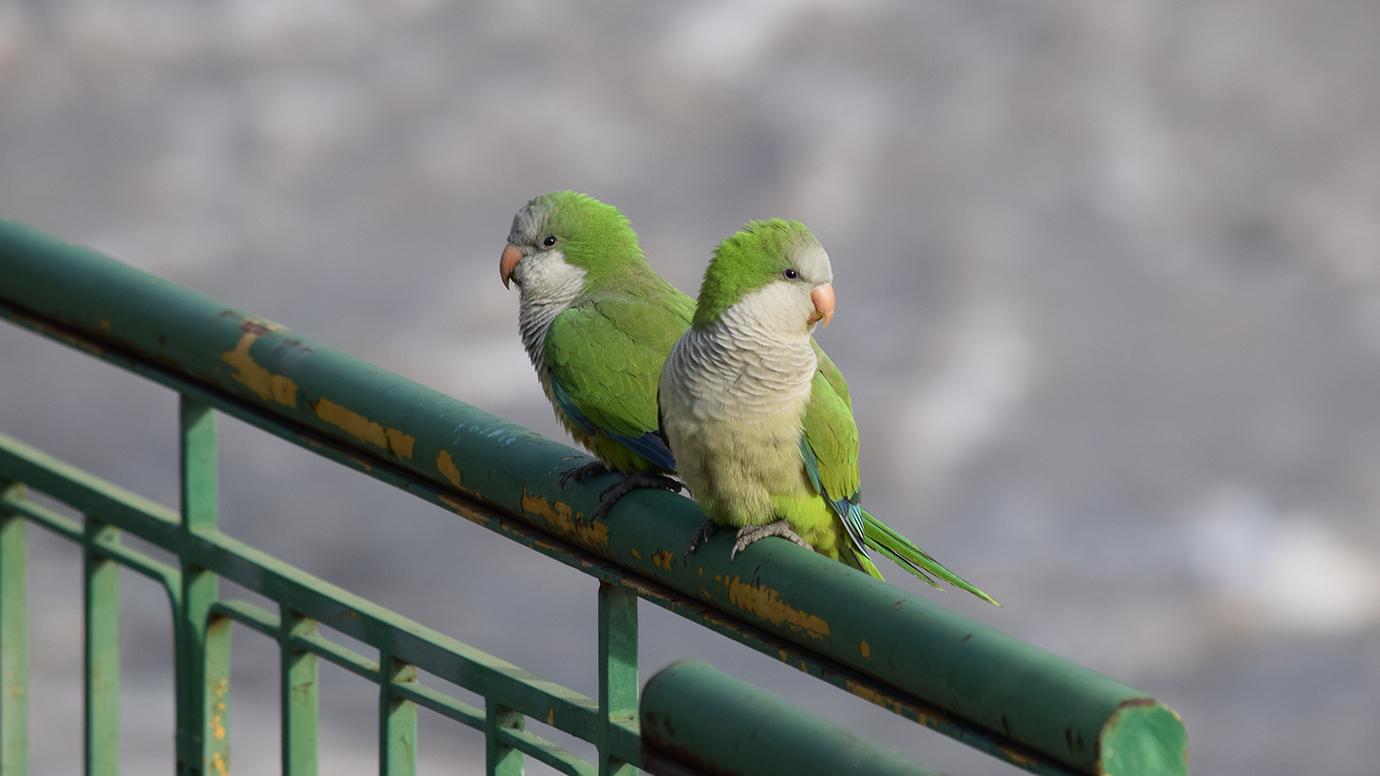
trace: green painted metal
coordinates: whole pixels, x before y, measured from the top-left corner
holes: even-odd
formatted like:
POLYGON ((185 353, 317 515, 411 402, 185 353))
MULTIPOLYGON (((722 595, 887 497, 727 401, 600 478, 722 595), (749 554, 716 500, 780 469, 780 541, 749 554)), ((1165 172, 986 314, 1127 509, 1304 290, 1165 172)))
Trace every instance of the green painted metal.
MULTIPOLYGON (((598 642, 600 717, 613 723, 627 723, 637 719, 638 695, 637 596, 635 591, 601 581, 598 590, 598 642)), ((606 751, 600 762, 600 776, 628 776, 636 771, 630 764, 617 758, 606 751)))
POLYGON ((417 707, 415 702, 397 692, 397 688, 417 685, 417 666, 400 662, 383 652, 379 663, 383 671, 379 694, 380 714, 379 752, 381 776, 412 776, 416 773, 417 743, 417 707))
MULTIPOLYGON (((208 650, 206 627, 211 607, 219 596, 219 577, 212 571, 196 563, 184 564, 181 576, 181 592, 174 628, 176 644, 178 699, 176 706, 178 767, 179 776, 200 776, 205 773, 220 774, 228 773, 229 681, 227 656, 219 653, 228 652, 228 629, 216 632, 217 642, 208 650)), ((181 511, 175 549, 194 537, 213 534, 217 526, 217 483, 214 411, 206 403, 183 396, 179 402, 179 444, 181 511)))
POLYGON ((89 540, 83 552, 84 578, 84 684, 85 702, 84 751, 86 776, 117 776, 119 763, 120 611, 119 562, 102 555, 98 547, 103 544, 118 542, 118 532, 114 527, 105 525, 93 516, 87 516, 84 531, 89 540))
POLYGON ((499 732, 512 732, 521 731, 524 726, 524 718, 520 713, 494 702, 487 703, 485 720, 486 748, 485 758, 486 772, 489 776, 520 776, 525 772, 523 752, 501 736, 499 732))
POLYGON ((27 523, 7 507, 9 502, 23 497, 25 487, 6 478, 0 469, 0 559, 0 774, 22 776, 27 773, 28 728, 27 723, 28 698, 27 559, 27 523))
POLYGON ((200 637, 202 648, 202 661, 203 715, 201 721, 200 736, 195 740, 201 747, 201 759, 205 764, 205 772, 219 776, 223 776, 230 771, 230 668, 232 631, 230 620, 215 617, 208 611, 205 620, 206 626, 200 637))
POLYGON ((799 710, 787 702, 700 662, 686 661, 670 665, 647 681, 641 712, 644 747, 716 773, 733 774, 781 773, 799 775, 867 774, 871 776, 937 776, 935 772, 918 766, 893 751, 882 749, 863 738, 799 710))
MULTIPOLYGON (((405 653, 417 655, 428 671, 466 688, 521 707, 523 716, 542 717, 569 733, 594 742, 598 734, 597 703, 563 687, 540 680, 510 664, 431 631, 424 626, 387 611, 221 535, 194 540, 186 557, 265 596, 294 600, 294 610, 323 615, 333 628, 373 645, 394 644, 405 653), (230 568, 231 559, 243 561, 230 568)), ((0 471, 11 471, 49 493, 65 482, 64 500, 102 514, 125 531, 151 542, 175 542, 177 515, 134 494, 75 469, 9 437, 0 434, 0 471)), ((245 601, 230 599, 213 602, 208 615, 208 643, 214 644, 228 622, 237 622, 272 639, 281 633, 279 617, 245 601)), ((378 684, 383 679, 377 663, 308 629, 294 631, 289 646, 319 656, 378 684)), ((569 752, 520 729, 505 728, 498 735, 503 744, 572 774, 590 774, 595 771, 569 752)), ((476 729, 484 729, 484 714, 469 705, 417 683, 393 683, 393 693, 476 729)), ((15 492, 0 507, 52 528, 59 534, 79 542, 82 533, 62 521, 71 522, 15 492)), ((623 726, 612 742, 622 757, 637 757, 636 731, 623 726)), ((169 583, 176 590, 177 571, 170 571, 169 583)))
MULTIPOLYGON (((661 492, 634 492, 604 522, 586 522, 605 481, 560 487, 558 473, 584 460, 577 452, 501 419, 168 282, 17 225, 0 223, 0 316, 176 389, 189 407, 218 409, 427 500, 597 578, 601 584, 651 601, 872 702, 1036 773, 1104 772, 1133 763, 1155 773, 1186 773, 1186 734, 1173 711, 1134 689, 784 542, 761 542, 729 563, 725 535, 687 559, 681 551, 703 516, 687 499, 661 492)), ((24 447, 0 443, 0 473, 61 498, 84 512, 96 501, 117 513, 104 519, 176 553, 184 566, 172 597, 179 606, 179 654, 201 648, 193 639, 216 604, 214 577, 229 578, 402 661, 443 677, 462 676, 494 706, 539 719, 600 745, 605 773, 639 758, 637 723, 608 718, 622 706, 618 640, 635 637, 636 617, 605 632, 601 605, 601 700, 593 703, 438 634, 400 631, 396 617, 214 531, 214 466, 184 465, 184 484, 210 470, 208 482, 184 488, 184 507, 200 498, 183 522, 123 491, 112 503, 108 486, 24 447)), ((379 674, 333 645, 302 636, 291 643, 359 672, 379 674)), ((450 717, 470 725, 471 710, 432 698, 418 688, 387 682, 397 696, 447 709, 450 717)), ((198 726, 179 719, 179 755, 201 753, 198 726)), ((528 733, 490 730, 490 735, 523 752, 528 733)), ((538 748, 544 756, 565 763, 553 750, 538 748)))
POLYGON ((282 772, 290 776, 317 776, 317 727, 319 703, 318 670, 318 656, 294 643, 295 639, 316 637, 317 631, 316 622, 285 609, 280 614, 281 627, 279 631, 280 654, 281 732, 282 772))

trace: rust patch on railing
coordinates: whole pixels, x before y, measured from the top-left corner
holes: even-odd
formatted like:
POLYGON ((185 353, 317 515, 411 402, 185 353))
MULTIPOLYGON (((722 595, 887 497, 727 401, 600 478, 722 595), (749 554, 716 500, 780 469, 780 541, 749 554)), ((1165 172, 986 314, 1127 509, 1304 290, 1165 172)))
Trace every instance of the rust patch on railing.
POLYGON ((225 741, 227 734, 225 723, 225 718, 228 708, 227 696, 229 692, 228 678, 220 678, 213 687, 213 696, 211 720, 212 735, 216 741, 225 741))
POLYGON ((521 508, 525 513, 541 517, 558 533, 577 540, 584 545, 592 547, 606 547, 609 541, 608 526, 602 522, 589 522, 582 520, 582 513, 576 513, 570 505, 560 500, 550 501, 546 497, 530 495, 524 486, 521 502, 521 508))
MULTIPOLYGON (((323 421, 345 431, 360 440, 388 450, 400 458, 411 459, 415 442, 415 437, 393 428, 386 428, 381 424, 326 398, 321 398, 312 402, 313 412, 323 421)), ((457 480, 460 473, 456 470, 457 480)))
POLYGON ((654 565, 667 571, 671 571, 672 553, 668 550, 664 549, 650 556, 654 565))
POLYGON ((728 580, 728 595, 731 603, 775 625, 784 625, 797 632, 815 639, 823 639, 831 633, 828 623, 821 617, 793 607, 781 600, 780 591, 762 585, 745 583, 737 575, 728 580))
POLYGON ((461 474, 448 450, 441 450, 438 454, 436 460, 436 468, 452 485, 458 488, 462 488, 462 479, 461 474))
POLYGON ((866 640, 861 640, 859 644, 859 649, 860 655, 864 658, 870 658, 871 648, 869 642, 866 640))
POLYGON ((220 354, 220 359, 235 369, 231 377, 248 388, 265 401, 274 401, 288 407, 296 407, 297 385, 293 380, 283 375, 274 374, 253 360, 250 350, 254 342, 265 333, 282 329, 278 324, 266 321, 246 320, 241 327, 243 332, 234 349, 220 354))
POLYGON ((887 709, 899 715, 905 716, 907 705, 863 683, 851 679, 846 681, 846 688, 848 692, 873 704, 887 709))

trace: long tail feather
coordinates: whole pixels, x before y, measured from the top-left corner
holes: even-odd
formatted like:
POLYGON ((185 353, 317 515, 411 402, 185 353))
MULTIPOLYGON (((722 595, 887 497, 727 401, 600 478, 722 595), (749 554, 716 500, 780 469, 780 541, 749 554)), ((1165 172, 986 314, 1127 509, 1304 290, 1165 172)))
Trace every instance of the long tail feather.
POLYGON ((864 539, 867 546, 883 555, 934 587, 942 589, 937 580, 941 580, 955 587, 966 591, 996 606, 1001 606, 996 599, 956 574, 910 541, 864 509, 862 513, 864 528, 864 539))

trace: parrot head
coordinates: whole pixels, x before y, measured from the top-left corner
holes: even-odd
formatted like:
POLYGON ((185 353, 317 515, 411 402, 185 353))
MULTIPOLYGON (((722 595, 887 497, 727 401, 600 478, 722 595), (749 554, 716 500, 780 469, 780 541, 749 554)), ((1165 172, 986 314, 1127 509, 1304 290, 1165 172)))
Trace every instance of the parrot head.
POLYGON ((597 276, 630 262, 645 261, 636 236, 624 215, 616 208, 587 195, 569 191, 546 193, 533 199, 516 213, 500 261, 500 276, 506 288, 512 280, 517 283, 524 299, 540 300, 578 295, 589 276, 597 276))
POLYGON ((821 320, 826 327, 834 315, 835 301, 829 257, 811 231, 799 221, 773 219, 765 221, 753 221, 718 245, 708 266, 700 290, 693 326, 700 329, 718 322, 731 310, 735 311, 734 317, 752 321, 755 327, 782 334, 808 333, 821 320))

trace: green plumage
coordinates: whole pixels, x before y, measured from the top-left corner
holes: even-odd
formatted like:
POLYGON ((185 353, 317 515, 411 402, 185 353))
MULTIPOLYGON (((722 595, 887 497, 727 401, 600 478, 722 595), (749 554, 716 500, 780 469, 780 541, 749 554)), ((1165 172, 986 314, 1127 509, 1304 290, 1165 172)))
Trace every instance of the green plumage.
POLYGON ((567 304, 551 320, 523 326, 523 336, 544 390, 559 419, 573 437, 609 467, 625 473, 672 470, 669 452, 659 440, 656 395, 658 375, 664 360, 680 334, 688 328, 695 303, 651 270, 627 218, 616 208, 587 195, 567 191, 546 194, 533 199, 516 215, 508 243, 524 252, 523 262, 532 271, 542 262, 544 276, 558 278, 541 282, 531 273, 523 284, 523 306, 549 304, 557 297, 567 304), (578 283, 577 289, 565 288, 566 281, 578 283), (578 275, 558 264, 576 268, 578 275))
MULTIPOLYGON (((631 273, 613 288, 595 288, 586 300, 557 316, 547 334, 544 362, 552 378, 567 391, 573 404, 599 429, 593 433, 562 417, 572 434, 606 464, 622 472, 661 468, 629 449, 614 436, 637 437, 658 431, 656 391, 661 366, 680 334, 688 327, 694 302, 674 288, 656 286, 638 272, 631 273)), ((599 285, 611 283, 607 277, 599 285)))
POLYGON ((788 256, 796 247, 816 242, 813 234, 800 222, 780 219, 749 222, 744 229, 725 239, 715 249, 709 270, 705 274, 696 303, 693 324, 696 328, 702 328, 718 320, 722 313, 745 295, 768 284, 789 265, 788 256))

